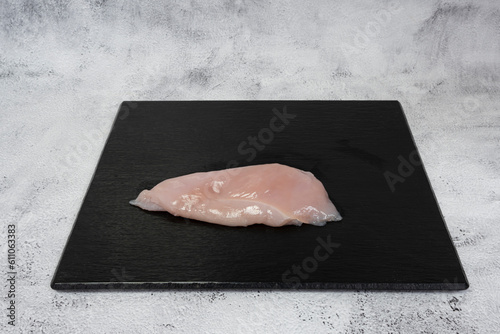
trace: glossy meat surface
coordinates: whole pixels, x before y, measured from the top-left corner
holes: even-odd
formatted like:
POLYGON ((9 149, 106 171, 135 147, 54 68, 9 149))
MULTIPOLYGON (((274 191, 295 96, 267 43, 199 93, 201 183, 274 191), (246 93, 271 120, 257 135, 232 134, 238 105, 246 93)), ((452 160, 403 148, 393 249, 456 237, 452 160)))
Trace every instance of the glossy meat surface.
POLYGON ((264 224, 276 227, 290 224, 299 225, 303 223, 323 226, 329 221, 335 221, 343 219, 330 200, 322 183, 311 173, 280 164, 265 164, 208 172, 195 173, 165 180, 157 185, 152 189, 142 191, 137 198, 129 203, 146 210, 155 211, 167 211, 174 215, 227 226, 246 226, 254 224, 264 224))

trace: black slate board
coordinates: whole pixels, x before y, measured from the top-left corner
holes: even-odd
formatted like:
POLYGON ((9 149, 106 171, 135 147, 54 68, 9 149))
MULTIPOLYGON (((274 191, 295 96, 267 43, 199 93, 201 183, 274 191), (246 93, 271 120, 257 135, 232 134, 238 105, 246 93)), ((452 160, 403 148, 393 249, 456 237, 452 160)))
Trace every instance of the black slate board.
POLYGON ((468 283, 424 170, 400 104, 395 101, 171 101, 167 102, 124 102, 121 106, 72 231, 51 284, 53 289, 174 288, 381 289, 433 289, 448 290, 468 288, 468 283), (275 228, 259 225, 242 228, 232 228, 175 217, 167 213, 150 213, 128 204, 144 188, 150 188, 165 179, 196 172, 275 162, 313 172, 325 186, 332 200, 344 217, 343 221, 328 223, 324 228, 306 225, 275 228), (253 145, 249 136, 257 138, 253 145))

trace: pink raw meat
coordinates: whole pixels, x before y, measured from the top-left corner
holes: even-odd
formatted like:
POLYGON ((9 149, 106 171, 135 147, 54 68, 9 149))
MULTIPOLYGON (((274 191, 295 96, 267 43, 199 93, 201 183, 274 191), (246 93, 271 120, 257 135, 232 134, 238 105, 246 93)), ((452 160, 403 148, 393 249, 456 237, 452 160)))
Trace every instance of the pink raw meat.
POLYGON ((322 226, 327 222, 342 220, 341 216, 331 201, 322 183, 311 173, 276 163, 272 164, 257 165, 209 172, 201 172, 168 179, 160 183, 150 190, 143 190, 136 199, 129 202, 145 210, 154 211, 167 211, 173 215, 218 224, 230 226, 246 226, 254 224, 263 224, 275 227, 286 225, 299 225, 303 223, 322 226))

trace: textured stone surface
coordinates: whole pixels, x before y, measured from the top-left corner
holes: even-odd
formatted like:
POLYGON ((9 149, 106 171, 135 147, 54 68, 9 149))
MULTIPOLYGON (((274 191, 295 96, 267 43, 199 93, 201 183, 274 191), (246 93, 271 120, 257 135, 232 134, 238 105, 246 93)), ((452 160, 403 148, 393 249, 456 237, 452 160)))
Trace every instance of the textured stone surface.
MULTIPOLYGON (((243 332, 382 333, 390 332, 425 333, 500 333, 500 280, 500 228, 499 130, 500 124, 500 3, 491 0, 467 3, 428 1, 385 2, 271 1, 252 0, 206 2, 98 0, 9 0, 0 2, 0 210, 2 214, 1 241, 2 304, 1 331, 14 329, 7 325, 7 224, 17 224, 17 255, 16 328, 19 332, 58 333, 243 332), (446 221, 470 281, 470 290, 458 292, 347 292, 239 291, 61 292, 51 290, 49 284, 121 100, 170 100, 177 99, 397 99, 402 103, 446 221)), ((127 275, 119 267, 116 275, 127 275)))

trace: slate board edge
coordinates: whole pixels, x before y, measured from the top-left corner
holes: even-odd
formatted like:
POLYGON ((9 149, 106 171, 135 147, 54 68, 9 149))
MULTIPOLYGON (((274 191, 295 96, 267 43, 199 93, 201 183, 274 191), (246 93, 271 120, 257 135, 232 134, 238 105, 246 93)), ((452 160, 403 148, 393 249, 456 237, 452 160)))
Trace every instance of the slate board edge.
POLYGON ((445 219, 436 196, 434 189, 430 181, 427 171, 426 171, 424 162, 421 156, 416 143, 407 118, 405 114, 402 106, 400 102, 396 101, 399 104, 401 112, 409 132, 411 140, 417 152, 419 158, 421 162, 421 166, 430 188, 432 195, 437 207, 445 228, 446 232, 451 243, 453 247, 452 247, 455 254, 463 276, 464 278, 464 283, 462 284, 463 288, 461 289, 468 289, 470 285, 464 269, 464 268, 457 250, 454 244, 445 219))
POLYGON ((56 290, 127 290, 160 289, 180 289, 184 290, 215 289, 260 289, 271 290, 275 289, 298 290, 375 290, 398 291, 403 290, 407 291, 424 290, 464 290, 468 288, 468 284, 458 283, 326 283, 322 282, 318 283, 302 283, 297 285, 285 283, 280 283, 246 282, 242 283, 228 282, 146 282, 142 283, 138 282, 97 282, 93 283, 87 282, 57 283, 51 287, 56 290))
POLYGON ((85 195, 82 199, 78 213, 75 218, 72 228, 69 234, 64 247, 62 251, 52 279, 50 284, 50 288, 58 290, 57 285, 62 283, 56 283, 56 277, 64 255, 69 244, 69 242, 74 231, 76 226, 76 224, 80 215, 80 211, 82 210, 83 204, 87 196, 95 176, 98 167, 104 153, 104 150, 107 145, 112 133, 114 127, 123 108, 125 104, 131 103, 127 101, 123 101, 120 105, 113 121, 107 137, 102 149, 98 160, 95 166, 94 171, 91 178, 86 190, 85 195))

